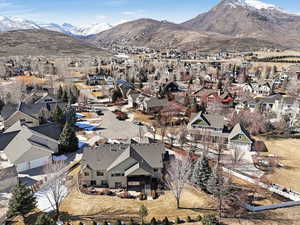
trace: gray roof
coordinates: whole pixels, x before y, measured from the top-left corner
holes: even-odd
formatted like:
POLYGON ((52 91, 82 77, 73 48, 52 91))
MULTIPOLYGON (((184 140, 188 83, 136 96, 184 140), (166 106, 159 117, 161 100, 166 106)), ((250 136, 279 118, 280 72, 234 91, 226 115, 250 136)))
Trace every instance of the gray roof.
POLYGON ((18 163, 25 162, 30 160, 38 159, 45 156, 50 156, 58 150, 55 146, 57 146, 58 142, 50 137, 47 136, 41 133, 39 133, 25 126, 22 126, 19 131, 15 131, 3 134, 3 137, 1 134, 0 139, 5 139, 5 144, 2 146, 3 150, 10 162, 14 163, 18 163))
POLYGON ((41 109, 45 108, 49 110, 49 111, 53 111, 55 109, 56 105, 58 105, 62 108, 66 107, 66 103, 41 103, 31 104, 21 103, 19 104, 6 104, 3 108, 1 112, 1 116, 2 116, 4 120, 6 120, 14 113, 18 111, 22 112, 35 118, 38 119, 38 116, 41 110, 41 109))
POLYGON ((4 120, 8 119, 12 114, 18 110, 19 106, 18 104, 5 104, 1 112, 1 115, 4 120))
POLYGON ((84 150, 82 161, 83 166, 87 166, 95 170, 110 170, 114 168, 129 158, 140 164, 140 167, 147 171, 152 171, 152 168, 163 168, 163 155, 165 151, 163 144, 105 144, 94 148, 88 148, 84 150))
POLYGON ((20 131, 12 131, 14 132, 5 133, 1 135, 0 136, 0 151, 3 151, 6 147, 20 131))
POLYGON ((56 140, 59 140, 60 136, 61 133, 63 128, 60 124, 56 123, 49 123, 35 127, 31 127, 30 129, 36 132, 40 133, 49 137, 56 140))
POLYGON ((166 105, 168 101, 167 99, 159 99, 156 97, 152 97, 150 98, 145 100, 145 104, 146 104, 148 108, 155 107, 162 107, 166 105))
POLYGON ((193 117, 193 119, 189 122, 188 127, 189 129, 193 129, 192 124, 198 120, 199 119, 203 120, 207 125, 203 126, 209 128, 223 129, 225 124, 224 117, 224 116, 217 114, 205 114, 201 111, 193 117))

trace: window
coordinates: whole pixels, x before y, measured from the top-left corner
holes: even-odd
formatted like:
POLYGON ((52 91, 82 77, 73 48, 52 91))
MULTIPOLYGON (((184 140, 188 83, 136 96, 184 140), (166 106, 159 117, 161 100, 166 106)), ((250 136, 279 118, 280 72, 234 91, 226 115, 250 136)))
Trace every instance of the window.
POLYGON ((102 186, 107 186, 108 184, 107 180, 102 180, 101 183, 102 186))
POLYGON ((158 172, 158 168, 157 170, 155 167, 154 172, 158 172))
POLYGON ((84 172, 84 176, 89 176, 89 173, 88 172, 84 172))
POLYGON ((104 173, 100 171, 97 171, 97 176, 104 176, 104 173))
POLYGON ((114 177, 118 177, 123 176, 125 175, 122 173, 114 173, 110 176, 114 177))

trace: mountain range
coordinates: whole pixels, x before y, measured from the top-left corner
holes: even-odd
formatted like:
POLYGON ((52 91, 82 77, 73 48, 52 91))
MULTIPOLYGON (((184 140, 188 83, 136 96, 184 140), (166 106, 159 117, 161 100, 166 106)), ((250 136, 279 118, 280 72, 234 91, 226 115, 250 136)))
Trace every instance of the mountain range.
POLYGON ((65 23, 61 25, 54 23, 47 23, 37 22, 30 20, 23 19, 18 17, 12 17, 0 16, 0 31, 11 31, 15 30, 34 29, 45 29, 60 32, 68 35, 80 37, 83 36, 87 36, 96 34, 100 32, 111 28, 112 26, 106 23, 99 23, 88 25, 76 26, 70 25, 72 24, 65 23))
POLYGON ((188 21, 178 24, 167 21, 161 21, 150 19, 140 19, 113 26, 104 23, 78 27, 65 23, 61 25, 53 23, 42 23, 16 18, 0 17, 0 31, 27 29, 32 29, 36 30, 43 29, 60 32, 70 36, 79 38, 83 41, 98 47, 114 45, 151 47, 159 49, 164 48, 180 48, 186 50, 196 50, 207 51, 224 49, 235 51, 243 51, 254 50, 262 48, 274 48, 285 49, 287 48, 300 49, 300 15, 289 13, 274 5, 269 4, 256 0, 221 0, 217 5, 207 12, 199 14, 198 16, 188 21))

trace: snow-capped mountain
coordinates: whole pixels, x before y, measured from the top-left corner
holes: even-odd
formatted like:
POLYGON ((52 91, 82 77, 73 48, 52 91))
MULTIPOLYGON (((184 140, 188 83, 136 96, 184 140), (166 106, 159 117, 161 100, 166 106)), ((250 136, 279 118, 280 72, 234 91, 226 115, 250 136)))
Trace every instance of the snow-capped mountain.
POLYGON ((77 33, 86 36, 96 34, 108 29, 112 28, 112 26, 106 23, 96 23, 98 24, 84 25, 77 27, 77 33))
POLYGON ((90 25, 74 26, 70 24, 66 23, 65 23, 61 25, 54 23, 50 23, 36 22, 16 17, 12 17, 0 16, 0 31, 22 30, 25 29, 46 29, 48 30, 60 32, 68 35, 77 36, 84 36, 93 35, 103 31, 111 28, 112 26, 108 24, 104 23, 99 23, 90 25))
POLYGON ((21 29, 38 29, 40 28, 35 22, 16 17, 12 17, 12 18, 4 16, 0 16, 0 31, 18 30, 21 29))
POLYGON ((182 24, 185 26, 199 31, 214 32, 241 38, 246 38, 246 37, 269 41, 275 43, 285 46, 300 47, 300 16, 285 11, 279 7, 257 0, 223 0, 209 11, 201 14, 194 18, 182 24))

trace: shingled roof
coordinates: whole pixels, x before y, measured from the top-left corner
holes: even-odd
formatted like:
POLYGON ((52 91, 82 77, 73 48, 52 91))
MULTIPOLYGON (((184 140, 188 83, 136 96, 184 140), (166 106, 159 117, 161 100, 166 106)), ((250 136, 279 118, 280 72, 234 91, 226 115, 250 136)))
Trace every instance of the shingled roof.
POLYGON ((224 118, 222 115, 216 114, 205 114, 201 111, 193 117, 192 118, 188 125, 189 130, 190 129, 193 129, 192 125, 198 120, 200 119, 204 121, 207 124, 202 126, 209 128, 223 129, 225 124, 224 118))
POLYGON ((110 170, 126 160, 126 159, 131 158, 135 161, 141 165, 138 166, 147 171, 151 171, 153 167, 154 168, 163 168, 163 155, 165 151, 163 144, 105 144, 93 148, 89 148, 85 149, 83 154, 82 161, 82 165, 93 169, 94 170, 110 170))

